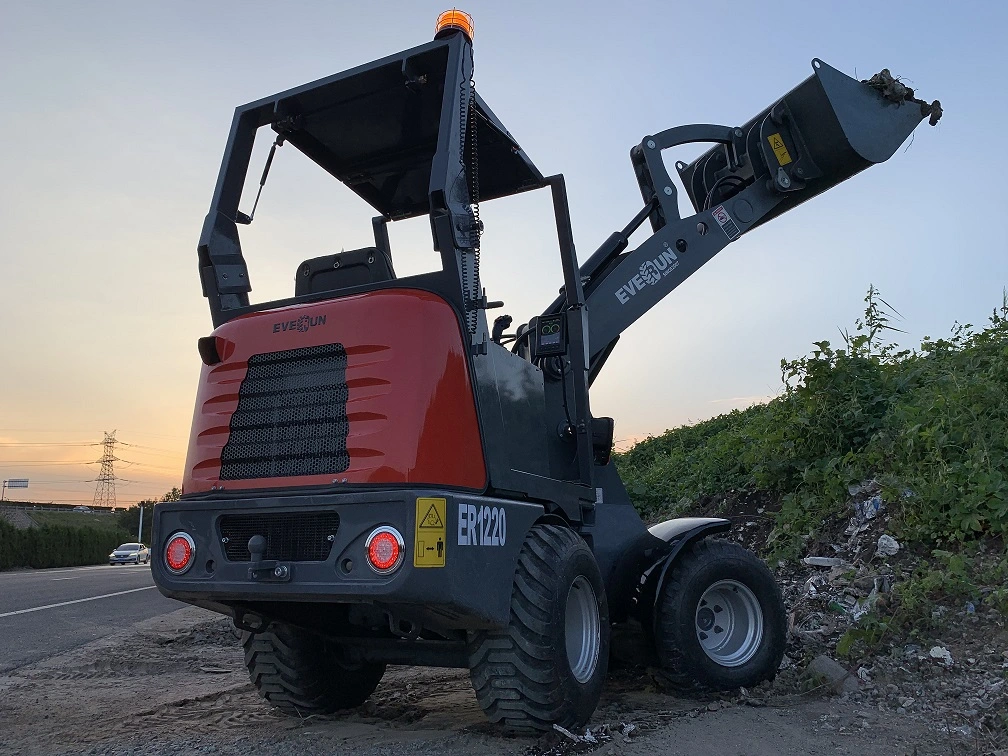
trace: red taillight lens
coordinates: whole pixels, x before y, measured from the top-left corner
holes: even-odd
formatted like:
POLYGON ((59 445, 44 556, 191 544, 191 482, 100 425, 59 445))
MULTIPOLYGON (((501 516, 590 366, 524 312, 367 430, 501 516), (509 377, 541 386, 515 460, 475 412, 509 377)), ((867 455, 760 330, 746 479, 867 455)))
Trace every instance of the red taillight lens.
POLYGON ((368 538, 366 544, 368 561, 372 568, 380 574, 387 574, 398 568, 402 562, 404 550, 404 544, 401 534, 394 528, 386 526, 375 529, 368 538))
POLYGON ((177 574, 183 573, 191 566, 195 552, 195 546, 191 537, 185 533, 176 533, 169 540, 165 549, 165 561, 170 571, 177 574))

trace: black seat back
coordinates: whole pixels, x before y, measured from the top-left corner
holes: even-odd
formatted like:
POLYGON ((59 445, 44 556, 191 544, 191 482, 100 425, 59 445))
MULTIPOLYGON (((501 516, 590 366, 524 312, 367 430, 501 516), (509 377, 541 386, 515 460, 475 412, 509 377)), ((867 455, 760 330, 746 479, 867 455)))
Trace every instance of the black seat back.
POLYGON ((391 260, 388 256, 375 247, 371 247, 327 255, 307 260, 299 265, 295 283, 295 296, 342 289, 396 279, 391 260))

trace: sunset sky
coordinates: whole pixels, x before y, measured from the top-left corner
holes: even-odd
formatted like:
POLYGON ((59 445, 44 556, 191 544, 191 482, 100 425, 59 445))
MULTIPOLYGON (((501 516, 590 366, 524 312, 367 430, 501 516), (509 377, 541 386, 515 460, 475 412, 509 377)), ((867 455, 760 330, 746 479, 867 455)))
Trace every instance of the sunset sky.
MULTIPOLYGON (((903 314, 904 344, 947 333, 954 321, 983 323, 1008 286, 1005 181, 1008 163, 1001 135, 1008 121, 1006 43, 1008 5, 1000 2, 840 2, 710 3, 479 2, 461 6, 475 17, 476 87, 543 172, 566 174, 576 243, 582 260, 641 207, 628 152, 644 135, 689 122, 742 123, 809 75, 813 56, 862 79, 887 66, 928 100, 940 98, 946 114, 936 129, 923 125, 893 158, 734 243, 626 333, 592 391, 594 413, 616 417, 616 434, 623 442, 763 400, 780 391, 780 358, 804 355, 816 339, 840 340, 838 328, 852 327, 870 283, 903 314)), ((0 342, 0 478, 30 477, 31 488, 16 498, 91 503, 104 431, 117 430, 120 504, 159 495, 180 482, 200 363, 195 341, 212 330, 196 271, 196 246, 235 106, 428 41, 441 4, 422 2, 3 2, 0 7, 0 342)), ((253 225, 242 233, 256 301, 290 295, 298 261, 370 244, 370 208, 291 148, 276 158, 253 225)), ((490 299, 503 299, 518 323, 543 310, 562 283, 549 195, 542 191, 484 204, 483 277, 490 299)), ((429 269, 435 259, 426 218, 392 226, 394 265, 399 276, 429 269)), ((249 210, 271 135, 260 133, 242 206, 249 210)), ((665 154, 667 162, 697 155, 689 149, 665 154)))

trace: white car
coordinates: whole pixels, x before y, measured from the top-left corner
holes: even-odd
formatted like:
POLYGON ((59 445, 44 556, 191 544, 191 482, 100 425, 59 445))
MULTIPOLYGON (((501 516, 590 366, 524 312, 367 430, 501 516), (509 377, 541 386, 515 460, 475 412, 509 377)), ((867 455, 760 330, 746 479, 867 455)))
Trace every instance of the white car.
POLYGON ((150 552, 148 547, 141 543, 125 543, 116 548, 109 556, 109 565, 133 563, 133 564, 148 563, 150 558, 150 552))

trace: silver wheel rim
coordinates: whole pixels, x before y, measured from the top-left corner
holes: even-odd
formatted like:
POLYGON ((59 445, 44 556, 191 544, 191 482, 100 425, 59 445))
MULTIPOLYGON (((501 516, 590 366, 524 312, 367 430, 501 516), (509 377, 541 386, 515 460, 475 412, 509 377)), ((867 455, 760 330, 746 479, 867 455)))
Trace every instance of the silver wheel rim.
POLYGON ((753 592, 743 583, 733 580, 722 580, 711 585, 702 595, 695 614, 695 625, 698 641, 708 657, 721 666, 736 667, 745 664, 756 654, 763 637, 763 614, 760 604, 753 592))
POLYGON ((573 675, 578 682, 585 683, 592 678, 598 663, 600 640, 600 622, 595 592, 586 577, 579 574, 572 583, 567 598, 565 614, 565 633, 567 657, 573 675))

